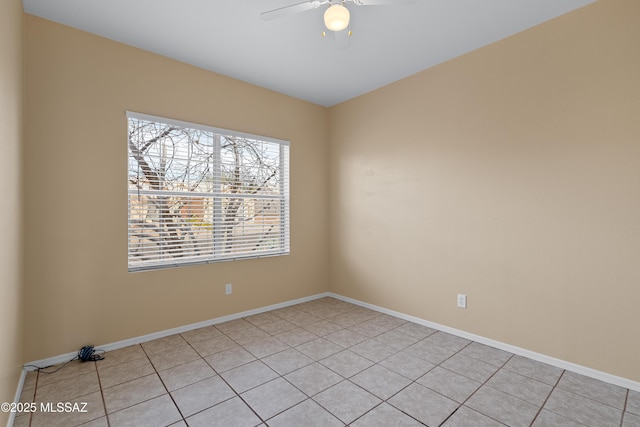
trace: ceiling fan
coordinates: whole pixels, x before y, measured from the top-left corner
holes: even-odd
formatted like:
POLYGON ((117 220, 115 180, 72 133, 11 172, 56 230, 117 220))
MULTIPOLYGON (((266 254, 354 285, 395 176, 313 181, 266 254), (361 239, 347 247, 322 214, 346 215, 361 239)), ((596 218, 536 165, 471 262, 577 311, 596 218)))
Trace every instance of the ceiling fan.
POLYGON ((327 29, 336 32, 344 31, 349 26, 350 18, 350 13, 346 6, 347 3, 352 3, 357 6, 397 5, 402 4, 414 4, 417 0, 311 0, 304 2, 282 7, 261 13, 260 16, 263 20, 272 20, 283 16, 307 11, 318 8, 324 5, 328 5, 324 13, 324 23, 327 29))

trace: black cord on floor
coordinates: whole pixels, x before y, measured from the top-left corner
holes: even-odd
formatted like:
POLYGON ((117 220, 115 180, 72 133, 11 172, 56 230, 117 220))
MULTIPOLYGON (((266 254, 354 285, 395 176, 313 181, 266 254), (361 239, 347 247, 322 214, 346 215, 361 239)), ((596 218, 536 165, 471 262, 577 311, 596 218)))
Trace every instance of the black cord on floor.
POLYGON ((57 365, 52 365, 41 367, 34 365, 23 365, 26 367, 31 367, 36 368, 37 371, 46 374, 51 374, 57 372, 66 366, 70 363, 76 360, 87 361, 98 361, 104 359, 105 350, 95 350, 93 346, 89 345, 81 348, 76 356, 52 371, 46 371, 44 370, 55 366, 57 365))
POLYGON ((46 374, 51 374, 56 372, 63 368, 70 363, 74 361, 79 359, 78 356, 77 356, 72 359, 66 362, 62 365, 60 366, 56 369, 52 371, 46 371, 44 370, 52 367, 57 365, 50 365, 43 367, 39 367, 35 365, 23 365, 26 367, 32 367, 36 368, 37 371, 46 374))

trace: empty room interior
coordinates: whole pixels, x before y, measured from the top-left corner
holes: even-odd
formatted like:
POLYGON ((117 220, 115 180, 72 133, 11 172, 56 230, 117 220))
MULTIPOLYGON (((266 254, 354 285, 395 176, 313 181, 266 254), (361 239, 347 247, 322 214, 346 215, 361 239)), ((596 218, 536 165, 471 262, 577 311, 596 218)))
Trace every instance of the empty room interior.
MULTIPOLYGON (((250 43, 290 52, 284 84, 278 86, 270 49, 234 54, 233 45, 251 31, 241 27, 170 58, 177 35, 154 44, 138 2, 121 2, 122 26, 140 19, 135 45, 108 35, 122 32, 115 14, 100 21, 97 2, 58 1, 81 16, 87 6, 93 27, 64 23, 64 11, 42 13, 44 1, 6 0, 0 3, 0 187, 3 201, 0 248, 0 403, 0 424, 20 426, 58 425, 391 426, 640 426, 640 3, 636 0, 566 1, 574 6, 504 35, 492 27, 481 46, 449 54, 443 46, 457 46, 457 40, 429 40, 403 53, 402 38, 417 38, 410 24, 384 49, 391 57, 371 56, 362 75, 349 70, 373 27, 356 26, 381 14, 437 14, 445 0, 416 0, 415 4, 375 6, 349 1, 353 32, 348 48, 309 44, 297 58, 295 38, 321 39, 322 12, 312 10, 264 21, 258 13, 289 6, 296 1, 218 2, 213 11, 242 10, 264 29, 264 38, 250 43), (248 142, 261 138, 273 142, 287 162, 286 208, 277 222, 279 253, 175 265, 132 264, 131 209, 131 158, 132 119, 163 120, 213 133, 231 130, 248 142), (440 59, 404 75, 394 74, 390 64, 406 60, 419 65, 421 52, 439 52, 440 59), (305 70, 316 48, 329 78, 308 82, 305 70), (205 55, 220 44, 231 46, 206 66, 191 61, 187 53, 205 55), (103 360, 65 362, 89 344, 103 360), (372 89, 349 95, 349 86, 376 76, 372 89), (295 28, 279 43, 269 39, 271 28, 295 28), (298 23, 318 20, 318 31, 298 23), (343 99, 329 97, 344 85, 343 99), (232 75, 233 60, 245 69, 232 75)), ((205 5, 197 1, 171 6, 176 21, 190 20, 189 11, 205 5)), ((198 33, 200 19, 179 31, 198 33)), ((212 26, 234 20, 215 15, 212 26)), ((234 137, 212 136, 217 145, 234 137)), ((273 189, 265 200, 280 200, 273 189)))

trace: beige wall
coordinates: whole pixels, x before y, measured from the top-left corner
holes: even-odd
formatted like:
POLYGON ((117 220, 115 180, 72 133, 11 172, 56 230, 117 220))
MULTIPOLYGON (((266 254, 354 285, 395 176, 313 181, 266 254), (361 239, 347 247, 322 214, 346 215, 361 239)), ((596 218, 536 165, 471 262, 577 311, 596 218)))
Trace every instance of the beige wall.
POLYGON ((331 109, 330 190, 331 290, 337 293, 640 382, 638 330, 640 323, 640 113, 640 3, 636 0, 601 0, 589 6, 331 109), (456 309, 456 293, 468 294, 468 310, 456 309))
MULTIPOLYGON (((640 318, 640 62, 634 42, 640 39, 640 5, 635 0, 605 0, 329 110, 37 18, 26 15, 25 290, 29 302, 26 309, 24 362, 69 352, 87 343, 102 344, 314 294, 328 290, 640 382, 640 348, 634 340, 640 318), (253 133, 292 141, 292 256, 128 274, 126 263, 126 109, 253 133), (469 309, 455 309, 455 294, 464 292, 469 298, 469 309), (224 283, 234 283, 234 295, 224 297, 224 283)), ((19 317, 19 284, 16 269, 2 270, 12 299, 0 301, 3 320, 19 317)), ((15 378, 16 350, 0 350, 0 375, 15 378)), ((16 158, 20 136, 6 140, 14 158, 2 169, 3 179, 20 174, 16 158)), ((11 77, 0 85, 19 86, 18 60, 1 64, 11 77)), ((17 231, 7 228, 0 251, 11 254, 17 231)), ((1 99, 0 108, 16 114, 19 95, 1 99)), ((19 58, 19 42, 0 45, 19 58)), ((19 199, 18 187, 7 190, 11 200, 19 199)), ((2 332, 16 341, 19 329, 2 332)), ((17 221, 19 212, 4 212, 17 221)))
POLYGON ((328 109, 301 101, 28 15, 26 15, 26 77, 25 222, 27 314, 25 360, 30 361, 70 352, 86 344, 104 344, 323 292, 328 289, 328 109), (291 256, 287 256, 137 273, 127 273, 127 135, 126 110, 134 111, 284 139, 291 141, 291 256), (234 295, 224 296, 224 283, 233 283, 234 295))
MULTIPOLYGON (((2 197, 2 212, 0 216, 0 320, 0 351, 0 402, 13 401, 23 361, 22 354, 22 315, 20 218, 21 214, 21 189, 20 184, 21 164, 20 155, 22 139, 23 52, 23 21, 22 2, 18 0, 0 1, 0 170, 0 197, 2 197)), ((9 415, 0 411, 0 425, 5 425, 9 415)))

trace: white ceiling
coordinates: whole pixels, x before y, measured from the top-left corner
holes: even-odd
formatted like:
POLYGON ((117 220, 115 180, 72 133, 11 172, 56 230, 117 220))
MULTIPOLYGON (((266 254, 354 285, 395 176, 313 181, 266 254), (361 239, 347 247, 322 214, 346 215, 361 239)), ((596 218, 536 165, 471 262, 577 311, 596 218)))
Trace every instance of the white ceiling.
POLYGON ((334 40, 321 37, 324 7, 270 21, 259 19, 260 12, 298 3, 304 0, 23 0, 25 12, 178 60, 323 106, 331 106, 360 95, 501 39, 588 4, 596 0, 417 0, 414 5, 357 6, 350 2, 352 36, 346 49, 338 49, 334 40))

